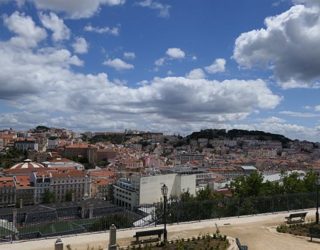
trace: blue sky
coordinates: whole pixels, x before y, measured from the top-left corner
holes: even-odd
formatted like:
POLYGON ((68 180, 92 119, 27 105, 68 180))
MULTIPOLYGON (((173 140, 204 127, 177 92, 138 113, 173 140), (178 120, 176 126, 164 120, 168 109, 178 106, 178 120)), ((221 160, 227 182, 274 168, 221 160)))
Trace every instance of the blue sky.
POLYGON ((89 130, 98 131, 104 130, 117 131, 133 129, 185 134, 202 128, 232 128, 255 129, 284 134, 290 137, 315 141, 320 141, 319 126, 320 111, 319 92, 320 66, 320 1, 314 0, 200 0, 168 1, 162 0, 77 0, 73 1, 53 0, 0 0, 0 54, 0 128, 26 129, 40 124, 58 127, 65 127, 81 131, 89 130))

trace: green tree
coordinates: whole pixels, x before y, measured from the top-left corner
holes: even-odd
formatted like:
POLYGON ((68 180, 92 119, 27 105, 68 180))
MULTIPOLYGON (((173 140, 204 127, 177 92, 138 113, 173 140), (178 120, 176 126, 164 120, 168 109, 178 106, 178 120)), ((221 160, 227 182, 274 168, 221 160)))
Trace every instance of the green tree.
POLYGON ((69 202, 72 201, 72 193, 74 192, 70 191, 67 191, 65 197, 65 201, 69 202))
POLYGON ((306 175, 303 180, 306 191, 311 192, 315 192, 316 190, 316 184, 315 186, 318 177, 317 173, 316 173, 313 171, 309 171, 306 175))
POLYGON ((53 192, 49 192, 51 191, 47 189, 47 191, 46 189, 43 195, 43 203, 47 203, 46 204, 50 203, 54 203, 56 199, 55 198, 55 194, 53 192))
POLYGON ((261 174, 256 171, 251 174, 252 175, 246 176, 241 176, 235 179, 235 180, 231 182, 231 188, 233 192, 233 194, 237 197, 241 197, 241 198, 253 196, 257 196, 261 194, 263 190, 263 175, 261 174))
POLYGON ((304 184, 305 184, 303 178, 302 180, 297 172, 293 172, 293 173, 284 176, 282 180, 284 193, 299 193, 307 191, 304 184))

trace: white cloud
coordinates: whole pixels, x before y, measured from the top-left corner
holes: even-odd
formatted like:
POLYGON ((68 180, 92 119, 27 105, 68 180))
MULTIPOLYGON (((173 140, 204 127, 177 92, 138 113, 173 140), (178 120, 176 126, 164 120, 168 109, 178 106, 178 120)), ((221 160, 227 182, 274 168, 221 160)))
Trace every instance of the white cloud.
POLYGON ((168 70, 167 73, 168 76, 170 76, 174 75, 174 72, 172 70, 168 70))
POLYGON ((4 25, 12 32, 17 35, 11 38, 10 43, 16 46, 21 47, 36 47, 40 41, 44 40, 47 35, 46 31, 42 28, 37 26, 36 25, 30 16, 26 16, 25 14, 16 11, 10 16, 4 15, 3 20, 4 18, 4 25))
POLYGON ((204 79, 206 76, 204 71, 200 68, 198 68, 191 70, 186 76, 187 78, 192 79, 204 79))
MULTIPOLYGON (((22 112, 15 115, 9 119, 24 122, 23 112, 44 113, 49 117, 36 119, 34 123, 38 125, 43 118, 47 123, 74 128, 88 128, 96 129, 101 127, 115 129, 135 127, 142 129, 153 130, 163 127, 163 130, 184 125, 180 129, 195 128, 200 124, 208 124, 235 121, 243 119, 256 110, 265 109, 273 109, 280 103, 281 97, 273 94, 264 81, 260 80, 243 81, 239 80, 211 81, 204 79, 190 79, 183 77, 176 77, 156 78, 137 87, 122 85, 124 81, 111 82, 106 74, 87 74, 77 73, 69 66, 74 65, 81 65, 81 61, 66 50, 60 50, 55 48, 31 49, 18 51, 8 43, 1 42, 0 47, 0 99, 5 100, 9 99, 11 104, 22 112), (55 116, 58 111, 60 116, 55 116)), ((113 66, 118 60, 114 59, 109 61, 113 66)), ((122 63, 116 65, 120 70, 122 63)))
POLYGON ((320 4, 319 0, 293 0, 293 3, 298 4, 304 4, 308 6, 320 6, 320 4))
POLYGON ((166 52, 166 55, 173 59, 183 59, 185 56, 185 52, 179 48, 168 48, 166 52))
POLYGON ((125 0, 25 0, 31 3, 34 3, 37 8, 43 10, 49 10, 66 13, 68 17, 76 19, 81 18, 87 18, 92 16, 104 5, 113 6, 125 4, 125 0))
POLYGON ((120 58, 116 58, 114 59, 110 59, 106 60, 103 64, 107 66, 111 67, 119 71, 124 70, 129 70, 134 68, 134 65, 127 63, 121 59, 120 58))
MULTIPOLYGON (((117 80, 111 81, 106 73, 92 74, 86 74, 78 72, 76 66, 80 66, 84 63, 68 50, 55 47, 46 47, 38 46, 21 49, 16 47, 10 40, 0 42, 0 100, 18 111, 13 113, 0 115, 0 126, 15 127, 20 125, 25 127, 40 124, 45 124, 80 129, 103 129, 118 130, 128 128, 137 128, 152 131, 156 130, 167 131, 174 129, 185 131, 207 125, 211 127, 216 124, 241 121, 258 110, 267 109, 273 109, 281 102, 281 97, 273 93, 263 80, 240 80, 234 79, 222 81, 212 81, 205 79, 190 79, 186 77, 173 77, 155 78, 149 81, 141 81, 141 85, 126 85, 123 80, 117 80)), ((127 63, 118 58, 106 60, 105 64, 118 70, 125 69, 134 69, 133 65, 127 63)))
POLYGON ((320 109, 320 105, 316 105, 318 106, 315 106, 315 111, 318 111, 319 113, 320 109))
POLYGON ((167 61, 172 60, 182 59, 185 58, 186 54, 182 49, 178 48, 168 48, 165 56, 158 59, 153 63, 156 65, 155 71, 156 69, 156 72, 159 68, 161 66, 165 65, 167 61))
POLYGON ((75 53, 82 54, 86 53, 88 52, 88 48, 89 46, 86 40, 84 40, 86 39, 82 37, 78 37, 74 40, 76 41, 72 44, 73 50, 74 48, 75 53))
POLYGON ((166 59, 164 58, 160 58, 156 60, 154 64, 157 66, 161 66, 165 64, 166 59))
POLYGON ((132 60, 136 58, 136 56, 134 52, 124 52, 123 56, 125 59, 132 60))
POLYGON ((313 118, 320 117, 320 114, 312 113, 308 112, 304 112, 290 111, 280 111, 279 113, 283 115, 292 116, 290 117, 305 118, 313 118))
POLYGON ((221 72, 225 72, 226 60, 222 58, 217 58, 212 64, 206 67, 205 68, 205 69, 208 73, 213 74, 221 72))
POLYGON ((84 28, 85 31, 89 32, 93 32, 101 34, 108 34, 116 36, 118 36, 120 32, 119 27, 95 27, 90 25, 86 25, 84 28))
POLYGON ((40 19, 44 27, 52 31, 53 32, 52 37, 53 40, 55 41, 66 40, 70 38, 70 32, 69 28, 65 25, 63 20, 58 17, 55 13, 50 12, 49 16, 42 13, 40 15, 40 19))
POLYGON ((159 11, 159 15, 160 17, 164 17, 166 18, 170 16, 170 12, 169 11, 171 7, 170 5, 160 3, 160 2, 153 0, 144 0, 137 3, 138 6, 144 7, 152 9, 157 10, 159 11))
POLYGON ((310 87, 319 86, 320 74, 320 48, 319 44, 320 38, 320 8, 319 1, 312 1, 308 0, 306 5, 296 5, 292 7, 287 11, 279 15, 266 18, 265 21, 266 28, 255 30, 242 34, 236 39, 234 53, 233 57, 241 67, 250 68, 257 66, 267 68, 273 71, 276 79, 282 88, 310 87))
POLYGON ((267 118, 262 120, 263 123, 271 124, 278 123, 283 123, 287 122, 283 119, 278 117, 272 116, 273 117, 269 117, 267 118))

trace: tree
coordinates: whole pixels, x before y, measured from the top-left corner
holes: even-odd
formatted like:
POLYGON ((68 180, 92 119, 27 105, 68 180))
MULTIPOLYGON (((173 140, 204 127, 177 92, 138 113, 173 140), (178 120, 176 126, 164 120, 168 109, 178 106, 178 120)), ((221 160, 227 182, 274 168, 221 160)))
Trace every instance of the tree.
POLYGON ((318 176, 314 171, 311 171, 307 173, 303 180, 306 191, 311 192, 315 192, 316 190, 316 186, 315 186, 318 176))
POLYGON ((233 181, 231 183, 231 188, 233 192, 234 195, 241 198, 253 196, 257 196, 261 194, 263 189, 263 178, 262 174, 256 171, 251 174, 252 175, 246 176, 241 176, 237 178, 233 181))
POLYGON ((299 175, 297 172, 293 172, 293 173, 284 176, 282 182, 284 193, 298 193, 305 192, 306 190, 304 183, 304 182, 300 177, 299 179, 299 175))
POLYGON ((56 199, 55 198, 55 194, 49 190, 48 189, 46 190, 45 191, 43 195, 43 203, 47 203, 46 204, 50 203, 54 203, 56 199))
POLYGON ((74 192, 70 191, 67 191, 65 197, 65 201, 69 202, 72 201, 72 193, 74 192))

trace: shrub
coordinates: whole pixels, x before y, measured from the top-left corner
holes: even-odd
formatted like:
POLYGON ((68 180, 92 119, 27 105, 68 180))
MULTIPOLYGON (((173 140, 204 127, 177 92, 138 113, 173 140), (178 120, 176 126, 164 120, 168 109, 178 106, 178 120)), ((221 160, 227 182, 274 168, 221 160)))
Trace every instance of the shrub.
POLYGON ((287 233, 288 231, 288 226, 284 224, 277 226, 276 231, 277 229, 277 232, 283 233, 287 233))

